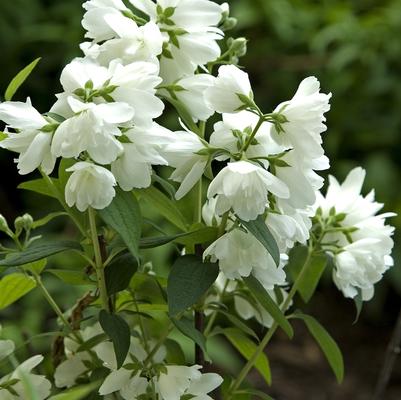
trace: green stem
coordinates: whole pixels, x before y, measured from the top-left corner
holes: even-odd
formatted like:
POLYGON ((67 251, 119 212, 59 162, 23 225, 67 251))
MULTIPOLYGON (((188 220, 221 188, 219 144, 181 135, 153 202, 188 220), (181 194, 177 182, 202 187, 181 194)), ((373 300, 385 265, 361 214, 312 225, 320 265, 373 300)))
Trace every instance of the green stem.
MULTIPOLYGON (((255 351, 255 352, 240 372, 237 378, 233 383, 229 391, 227 399, 232 399, 236 391, 247 376, 259 357, 263 352, 273 336, 277 329, 279 325, 275 322, 274 323, 262 340, 255 351)), ((314 251, 314 247, 310 245, 309 248, 308 254, 300 273, 294 283, 290 291, 288 296, 281 307, 282 312, 285 313, 290 305, 292 300, 296 293, 299 285, 303 278, 306 272, 313 253, 314 251)))
POLYGON ((100 247, 99 241, 96 224, 96 215, 94 209, 90 207, 88 210, 89 219, 91 235, 94 253, 95 258, 96 272, 98 287, 102 304, 102 308, 107 311, 110 312, 109 300, 107 292, 104 270, 104 267, 100 247))
POLYGON ((40 276, 39 274, 33 273, 33 276, 35 280, 38 287, 39 287, 48 303, 60 320, 74 337, 77 341, 79 343, 83 343, 82 339, 73 329, 56 302, 48 291, 46 287, 44 285, 40 276))
POLYGON ((245 153, 258 132, 260 128, 265 121, 265 118, 262 114, 259 118, 259 120, 252 133, 246 142, 242 150, 245 153))
MULTIPOLYGON (((207 325, 204 331, 204 335, 207 337, 210 333, 213 327, 213 326, 218 314, 218 310, 214 310, 211 315, 207 325)), ((223 299, 225 295, 229 282, 229 280, 227 280, 223 289, 223 290, 219 296, 219 301, 221 302, 223 299)))

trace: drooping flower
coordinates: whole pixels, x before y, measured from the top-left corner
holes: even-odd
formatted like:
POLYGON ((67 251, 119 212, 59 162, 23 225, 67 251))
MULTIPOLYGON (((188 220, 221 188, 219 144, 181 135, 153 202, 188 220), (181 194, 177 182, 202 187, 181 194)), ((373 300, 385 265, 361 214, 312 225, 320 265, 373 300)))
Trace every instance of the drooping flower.
POLYGON ((326 119, 324 115, 330 108, 329 102, 331 94, 320 93, 320 84, 316 77, 308 77, 301 82, 297 91, 292 99, 278 105, 274 111, 278 117, 277 123, 273 131, 273 137, 278 143, 295 149, 299 152, 306 158, 318 158, 324 154, 321 135, 327 128, 324 123, 326 119))
POLYGON ((37 168, 41 167, 46 174, 50 174, 54 168, 56 159, 50 151, 50 148, 53 134, 53 130, 45 129, 52 125, 33 107, 28 99, 26 103, 20 102, 5 102, 0 104, 0 120, 3 120, 7 126, 7 136, 9 136, 0 142, 0 147, 16 152, 20 154, 17 160, 19 173, 24 175, 34 171, 37 168), (19 132, 9 132, 8 129, 14 129, 19 132))
POLYGON ((111 15, 122 15, 122 12, 129 11, 122 0, 89 0, 84 3, 82 7, 86 10, 82 22, 82 26, 87 30, 86 37, 93 39, 99 42, 113 38, 115 34, 113 30, 105 21, 105 17, 111 15))
POLYGON ((79 211, 84 212, 88 207, 92 207, 96 209, 102 209, 108 206, 111 202, 115 195, 115 191, 114 186, 117 184, 115 178, 111 172, 103 167, 94 164, 89 162, 78 162, 66 171, 72 172, 72 174, 67 182, 65 190, 66 201, 69 207, 76 205, 79 211))
POLYGON ((336 222, 336 229, 329 232, 325 235, 325 242, 334 244, 323 248, 334 258, 335 268, 333 272, 333 280, 346 297, 354 298, 361 293, 363 300, 369 300, 374 294, 374 284, 381 280, 383 275, 393 264, 391 253, 393 246, 392 235, 395 229, 386 223, 386 218, 396 215, 392 213, 375 215, 384 205, 374 201, 374 192, 372 191, 365 197, 360 194, 366 172, 360 167, 352 170, 348 175, 344 182, 340 185, 334 177, 330 176, 330 182, 326 197, 319 194, 316 206, 321 214, 321 218, 325 219, 329 225, 331 220, 336 222))
POLYGON ((41 355, 37 355, 30 358, 19 365, 15 369, 12 373, 2 377, 0 380, 0 399, 5 400, 30 399, 29 387, 31 387, 35 393, 38 400, 44 400, 50 395, 51 389, 51 383, 43 376, 32 373, 32 370, 43 361, 44 357, 41 355), (12 391, 7 389, 7 382, 16 382, 11 385, 12 391))
POLYGON ((237 67, 233 65, 224 65, 219 68, 218 77, 214 80, 214 85, 207 89, 205 95, 206 101, 210 108, 220 113, 232 113, 237 112, 247 103, 244 103, 244 99, 248 99, 252 103, 253 94, 248 74, 237 67))
POLYGON ((165 38, 165 44, 160 62, 161 68, 161 75, 165 82, 171 83, 184 76, 192 75, 196 68, 216 59, 220 56, 220 48, 216 42, 222 38, 223 34, 217 27, 222 17, 222 8, 217 4, 208 0, 159 0, 155 2, 148 0, 129 0, 132 5, 149 16, 151 21, 157 23, 165 38))
POLYGON ((163 156, 163 150, 165 146, 171 142, 173 133, 168 130, 155 123, 151 127, 144 129, 137 126, 123 133, 129 139, 129 143, 123 143, 123 152, 121 156, 111 164, 111 170, 121 188, 126 191, 132 190, 134 188, 145 188, 151 185, 152 165, 168 165, 167 161, 163 156))
POLYGON ((252 235, 240 229, 233 229, 222 236, 209 246, 204 253, 204 258, 210 257, 213 262, 219 262, 220 269, 228 279, 237 279, 248 276, 252 273, 264 286, 267 289, 273 289, 275 285, 281 285, 285 283, 285 273, 283 269, 284 264, 282 262, 278 268, 271 256, 261 243, 252 235))
POLYGON ((125 103, 133 109, 132 122, 141 125, 150 124, 153 119, 159 117, 163 112, 164 104, 156 95, 156 88, 162 80, 158 75, 158 66, 153 63, 138 61, 125 66, 117 62, 113 62, 106 68, 89 59, 83 58, 77 58, 65 67, 61 75, 61 80, 64 92, 58 95, 58 100, 51 111, 60 114, 66 118, 71 117, 71 105, 68 98, 73 98, 87 103, 94 102, 98 103, 113 102, 125 103))
MULTIPOLYGON (((169 97, 175 96, 173 98, 181 102, 186 108, 195 122, 201 121, 205 121, 213 115, 214 111, 206 104, 205 97, 205 91, 214 83, 214 77, 207 74, 195 74, 197 75, 188 76, 181 79, 174 83, 171 94, 168 93, 169 97)), ((161 92, 164 93, 168 91, 164 90, 161 92)))
POLYGON ((219 375, 212 373, 203 374, 200 372, 201 366, 197 365, 189 367, 185 366, 167 365, 157 378, 154 378, 155 389, 161 400, 180 400, 185 395, 191 395, 194 400, 207 400, 212 399, 207 394, 219 386, 223 380, 219 375))
POLYGON ((152 21, 140 27, 131 19, 126 18, 120 13, 113 13, 104 15, 104 22, 115 32, 115 37, 101 44, 85 42, 80 45, 81 49, 87 57, 94 59, 102 65, 107 67, 113 60, 117 60, 125 65, 138 61, 152 62, 158 66, 159 62, 157 58, 162 52, 163 42, 163 37, 158 26, 152 21))
POLYGON ((170 177, 171 180, 182 183, 176 193, 176 199, 178 200, 185 196, 196 183, 201 179, 207 164, 208 157, 204 155, 196 154, 200 151, 204 149, 204 145, 200 139, 195 133, 188 131, 177 131, 172 142, 164 148, 163 155, 167 160, 169 165, 175 168, 175 170, 170 177))
POLYGON ((232 209, 242 219, 247 221, 256 219, 258 215, 262 214, 265 210, 268 203, 268 192, 282 198, 288 198, 289 194, 288 187, 271 173, 263 168, 247 161, 241 161, 228 164, 214 179, 210 185, 208 191, 208 199, 217 195, 217 201, 216 210, 219 216, 232 209))
POLYGON ((114 161, 124 151, 121 142, 116 138, 122 135, 121 131, 119 127, 130 121, 134 114, 134 110, 125 103, 106 103, 102 104, 86 103, 80 101, 72 97, 68 97, 67 101, 74 113, 72 117, 67 119, 61 123, 55 132, 51 148, 52 154, 57 157, 74 158, 78 157, 81 153, 86 151, 93 160, 101 164, 108 164, 114 161))

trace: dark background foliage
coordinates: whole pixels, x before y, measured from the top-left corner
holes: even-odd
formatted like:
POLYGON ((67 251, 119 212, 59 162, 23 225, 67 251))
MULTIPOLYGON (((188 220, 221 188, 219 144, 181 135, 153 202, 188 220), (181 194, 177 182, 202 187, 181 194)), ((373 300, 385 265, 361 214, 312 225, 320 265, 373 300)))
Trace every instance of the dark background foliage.
MULTIPOLYGON (((331 173, 342 179, 353 166, 360 165, 367 169, 366 190, 375 187, 378 201, 385 203, 385 209, 401 213, 401 191, 399 187, 401 171, 401 39, 401 0, 326 0, 318 1, 286 0, 230 0, 232 12, 240 20, 234 36, 246 36, 249 40, 249 52, 241 61, 251 77, 258 104, 266 111, 273 109, 276 104, 291 97, 301 79, 314 74, 320 79, 324 91, 333 93, 332 108, 328 116, 328 131, 325 135, 325 145, 332 164, 331 173)), ((400 259, 400 235, 396 233, 395 266, 378 287, 375 299, 365 308, 358 326, 352 328, 353 311, 351 303, 343 300, 329 282, 323 282, 312 307, 317 314, 323 314, 323 320, 333 327, 341 346, 346 349, 346 362, 349 369, 349 377, 342 389, 327 383, 328 372, 324 368, 321 387, 306 377, 321 367, 317 355, 315 370, 302 372, 301 364, 286 365, 286 353, 290 360, 301 356, 307 364, 313 356, 307 342, 300 340, 304 354, 277 340, 272 348, 273 361, 282 366, 277 368, 277 399, 313 399, 368 398, 362 387, 371 388, 381 362, 383 351, 400 305, 401 284, 400 259), (284 390, 285 380, 280 384, 280 367, 286 377, 293 367, 295 391, 284 390), (370 368, 364 365, 364 359, 371 360, 370 368), (311 388, 318 387, 317 395, 311 388), (363 397, 357 397, 358 389, 363 397)), ((58 79, 62 68, 71 58, 80 54, 78 44, 82 41, 83 31, 80 25, 82 0, 0 0, 0 94, 4 91, 11 78, 22 68, 38 56, 42 57, 41 64, 17 96, 21 100, 29 96, 40 111, 46 112, 54 100, 53 94, 61 90, 58 79)), ((43 216, 45 200, 16 190, 16 185, 23 180, 17 173, 10 154, 0 151, 0 212, 9 218, 13 218, 23 211, 30 211, 35 216, 43 216)), ((21 319, 37 326, 28 312, 21 319)), ((392 219, 397 228, 401 228, 401 217, 392 219)), ((396 376, 401 374, 399 364, 396 376)))

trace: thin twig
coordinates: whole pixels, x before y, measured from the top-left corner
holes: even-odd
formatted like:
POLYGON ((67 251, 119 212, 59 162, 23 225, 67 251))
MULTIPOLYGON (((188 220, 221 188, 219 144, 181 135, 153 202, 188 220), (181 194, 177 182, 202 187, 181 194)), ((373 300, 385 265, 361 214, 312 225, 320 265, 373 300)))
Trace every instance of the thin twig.
POLYGON ((400 353, 401 339, 401 309, 393 332, 392 337, 387 348, 385 359, 377 382, 374 394, 371 400, 380 400, 384 399, 385 392, 391 377, 392 373, 396 360, 400 353))

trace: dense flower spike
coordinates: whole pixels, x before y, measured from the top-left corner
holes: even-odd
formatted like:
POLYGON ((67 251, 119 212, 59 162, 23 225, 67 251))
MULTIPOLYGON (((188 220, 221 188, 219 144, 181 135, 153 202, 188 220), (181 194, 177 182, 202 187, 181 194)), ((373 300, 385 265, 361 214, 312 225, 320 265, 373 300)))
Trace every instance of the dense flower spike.
POLYGON ((394 213, 376 214, 384 205, 374 201, 374 192, 372 191, 365 197, 360 194, 365 176, 365 172, 361 167, 351 170, 344 182, 340 185, 334 177, 330 176, 330 184, 325 198, 320 194, 317 201, 318 211, 318 219, 323 220, 328 220, 329 228, 324 240, 333 244, 325 247, 325 250, 334 257, 335 267, 333 274, 333 280, 346 297, 354 298, 360 293, 364 301, 371 299, 374 293, 374 284, 381 280, 383 275, 393 264, 391 253, 394 244, 391 237, 394 231, 393 227, 386 224, 386 218, 394 216, 394 213), (330 229, 330 224, 336 224, 335 229, 330 229))

